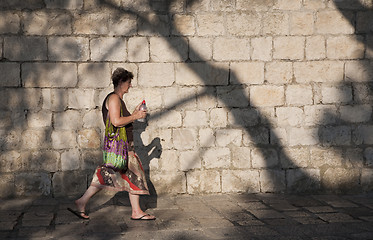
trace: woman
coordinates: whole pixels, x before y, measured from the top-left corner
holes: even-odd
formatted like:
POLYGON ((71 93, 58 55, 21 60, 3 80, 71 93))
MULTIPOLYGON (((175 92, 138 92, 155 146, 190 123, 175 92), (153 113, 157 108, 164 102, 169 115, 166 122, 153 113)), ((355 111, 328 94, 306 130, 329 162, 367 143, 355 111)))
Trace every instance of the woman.
POLYGON ((133 77, 132 73, 122 68, 117 68, 112 75, 112 80, 114 87, 114 91, 107 95, 103 103, 102 110, 103 118, 105 125, 105 133, 103 153, 104 164, 98 167, 95 171, 91 185, 86 191, 83 196, 75 201, 77 212, 69 208, 68 210, 72 212, 79 217, 85 219, 89 219, 89 217, 85 212, 85 208, 88 201, 92 196, 104 188, 117 191, 128 191, 130 201, 132 208, 131 220, 155 220, 154 216, 147 214, 141 210, 139 200, 140 195, 149 194, 142 165, 137 155, 134 151, 133 143, 132 124, 136 119, 146 118, 146 110, 139 110, 140 104, 137 106, 132 114, 129 113, 122 99, 124 94, 127 93, 131 86, 131 81, 133 77))

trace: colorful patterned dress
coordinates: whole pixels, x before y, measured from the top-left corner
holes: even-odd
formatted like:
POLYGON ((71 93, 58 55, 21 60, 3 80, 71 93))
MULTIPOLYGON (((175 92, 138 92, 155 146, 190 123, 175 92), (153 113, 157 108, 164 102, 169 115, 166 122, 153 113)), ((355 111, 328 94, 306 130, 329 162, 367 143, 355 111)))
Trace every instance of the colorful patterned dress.
MULTIPOLYGON (((96 187, 117 191, 127 191, 132 194, 145 194, 149 195, 148 187, 146 181, 144 171, 140 160, 136 153, 133 155, 128 153, 130 151, 134 151, 133 145, 132 124, 129 124, 124 127, 117 128, 111 123, 108 111, 105 104, 108 98, 112 93, 105 98, 102 108, 103 117, 105 124, 105 131, 103 151, 103 165, 96 168, 91 184, 96 187)), ((124 102, 121 99, 121 116, 131 116, 127 109, 124 102)))

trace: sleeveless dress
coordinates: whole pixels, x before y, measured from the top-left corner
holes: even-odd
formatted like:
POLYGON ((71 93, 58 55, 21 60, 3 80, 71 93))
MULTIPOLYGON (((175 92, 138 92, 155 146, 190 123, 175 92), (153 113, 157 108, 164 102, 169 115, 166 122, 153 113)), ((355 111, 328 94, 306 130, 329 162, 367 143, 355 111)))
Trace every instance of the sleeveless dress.
MULTIPOLYGON (((144 194, 149 195, 148 187, 146 182, 145 175, 141 162, 137 154, 131 155, 130 156, 129 151, 134 151, 133 145, 132 128, 132 124, 129 124, 124 127, 120 127, 118 128, 113 125, 110 120, 109 114, 106 108, 106 101, 112 93, 110 93, 105 99, 102 106, 103 112, 103 117, 105 124, 105 130, 103 152, 103 164, 96 168, 91 184, 92 185, 99 188, 103 188, 116 191, 126 191, 132 194, 144 194)), ((122 99, 121 100, 121 116, 128 116, 130 115, 122 99)))

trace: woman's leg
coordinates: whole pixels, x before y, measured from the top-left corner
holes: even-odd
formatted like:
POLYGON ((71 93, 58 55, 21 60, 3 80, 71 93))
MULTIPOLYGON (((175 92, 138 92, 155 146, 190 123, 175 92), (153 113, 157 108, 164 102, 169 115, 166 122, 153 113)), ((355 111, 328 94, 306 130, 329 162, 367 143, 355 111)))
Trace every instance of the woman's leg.
POLYGON ((141 210, 140 203, 140 196, 138 195, 129 193, 129 197, 132 208, 132 218, 136 219, 141 218, 145 220, 148 219, 155 219, 155 217, 151 215, 147 215, 147 213, 146 213, 141 210), (146 215, 148 216, 143 216, 146 215))
POLYGON ((85 208, 87 203, 91 197, 101 190, 100 188, 96 187, 91 185, 86 191, 83 196, 75 201, 76 207, 77 205, 77 210, 79 211, 81 216, 85 218, 89 218, 85 213, 85 208))

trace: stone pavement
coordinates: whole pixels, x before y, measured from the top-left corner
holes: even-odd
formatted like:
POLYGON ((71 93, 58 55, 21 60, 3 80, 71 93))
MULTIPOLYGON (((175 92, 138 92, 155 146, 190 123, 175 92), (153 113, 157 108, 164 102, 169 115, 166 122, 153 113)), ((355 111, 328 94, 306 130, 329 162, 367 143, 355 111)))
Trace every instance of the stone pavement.
POLYGON ((271 194, 238 194, 194 196, 185 195, 142 198, 142 206, 148 207, 147 212, 157 215, 157 221, 130 221, 130 207, 127 194, 119 194, 106 203, 94 207, 94 199, 90 206, 90 214, 91 220, 85 221, 79 219, 65 209, 72 206, 72 199, 34 198, 7 200, 0 200, 0 239, 138 239, 173 239, 177 240, 214 239, 310 239, 316 240, 327 239, 373 239, 373 194, 355 195, 293 195, 271 194))

